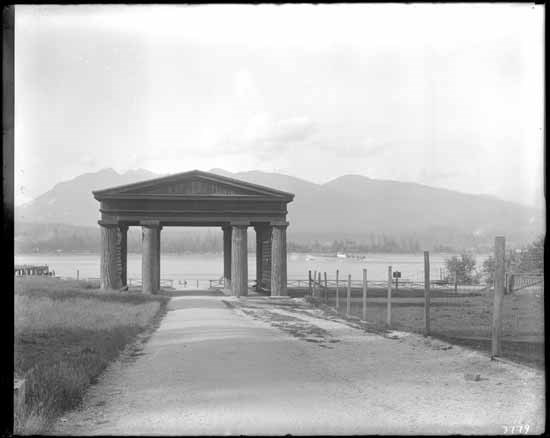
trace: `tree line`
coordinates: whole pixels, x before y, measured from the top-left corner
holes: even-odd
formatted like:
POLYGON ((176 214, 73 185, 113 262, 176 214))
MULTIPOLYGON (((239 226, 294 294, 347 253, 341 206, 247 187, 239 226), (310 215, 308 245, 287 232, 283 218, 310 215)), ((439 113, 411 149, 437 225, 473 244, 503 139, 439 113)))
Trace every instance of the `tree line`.
MULTIPOLYGON (((492 284, 494 280, 494 273, 496 264, 493 254, 484 260, 481 266, 477 266, 474 255, 465 252, 459 255, 447 258, 445 262, 447 271, 445 279, 451 282, 455 282, 455 275, 457 284, 479 284, 484 282, 487 284, 492 284)), ((544 246, 545 236, 541 235, 535 240, 522 248, 509 250, 505 253, 505 271, 515 273, 544 274, 544 246)))
MULTIPOLYGON (((100 248, 99 228, 89 227, 82 227, 60 224, 16 224, 15 235, 15 249, 16 253, 57 252, 97 252, 100 248)), ((417 253, 422 250, 419 240, 413 236, 393 236, 386 234, 380 234, 370 233, 367 238, 357 239, 334 239, 326 241, 306 238, 293 240, 290 236, 287 243, 288 251, 295 252, 334 253, 338 252, 347 253, 388 252, 417 253)), ((162 251, 170 253, 194 252, 201 253, 215 253, 223 251, 222 229, 182 230, 166 228, 162 232, 162 251)), ((136 227, 131 227, 128 232, 128 252, 141 252, 141 230, 136 227)), ((255 251, 255 232, 249 231, 248 247, 251 252, 255 251)))
POLYGON ((361 240, 347 239, 336 239, 326 242, 321 242, 317 239, 310 242, 297 242, 289 241, 288 246, 288 251, 299 252, 332 253, 356 253, 379 252, 390 253, 394 252, 405 253, 419 253, 422 249, 418 240, 412 237, 405 236, 393 237, 386 234, 377 234, 371 233, 370 238, 361 240))
MULTIPOLYGON (((329 238, 325 240, 318 236, 310 236, 298 233, 289 233, 287 247, 289 252, 328 253, 418 253, 427 249, 434 252, 469 254, 456 243, 459 236, 454 236, 455 240, 451 243, 444 238, 430 239, 426 236, 417 234, 371 233, 355 238, 329 238)), ((99 227, 83 227, 61 224, 43 224, 15 223, 15 253, 58 252, 98 252, 100 248, 99 227)), ((162 251, 172 253, 194 252, 199 253, 219 253, 223 251, 222 229, 206 229, 184 230, 166 227, 162 232, 162 251)), ((128 232, 128 252, 141 252, 141 230, 137 227, 131 227, 128 232)), ((468 247, 471 252, 483 253, 491 250, 489 246, 481 244, 468 247)), ((255 252, 255 232, 250 230, 248 240, 249 252, 255 252)), ((466 264, 467 256, 461 263, 466 264)))

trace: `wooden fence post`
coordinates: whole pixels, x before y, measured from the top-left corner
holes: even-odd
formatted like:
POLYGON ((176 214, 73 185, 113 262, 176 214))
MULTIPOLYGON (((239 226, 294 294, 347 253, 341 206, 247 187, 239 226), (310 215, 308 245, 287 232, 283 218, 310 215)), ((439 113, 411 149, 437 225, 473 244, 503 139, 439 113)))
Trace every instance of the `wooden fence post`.
POLYGON ((504 294, 505 296, 508 292, 508 280, 509 282, 508 276, 508 272, 505 272, 504 275, 504 294))
POLYGON ((505 236, 497 236, 495 239, 495 247, 494 251, 495 257, 494 288, 493 323, 492 328, 492 357, 501 355, 502 316, 503 310, 504 288, 505 260, 505 236))
POLYGON ((351 301, 351 274, 348 275, 347 295, 347 300, 346 315, 348 316, 350 315, 351 301))
POLYGON ((318 275, 318 287, 319 285, 318 294, 318 298, 321 299, 322 297, 322 289, 321 276, 321 272, 319 272, 318 275))
POLYGON ((367 319, 367 269, 363 269, 363 307, 362 311, 363 319, 365 322, 367 319))
POLYGON ((14 419, 20 420, 23 417, 25 409, 26 387, 26 379, 16 379, 14 376, 14 386, 13 409, 14 419))
POLYGON ((311 270, 308 270, 308 285, 309 295, 313 296, 312 295, 312 285, 311 270))
POLYGON ((390 265, 388 268, 388 278, 387 299, 387 318, 386 323, 388 327, 391 327, 391 306, 392 284, 392 268, 390 265))
POLYGON ((317 276, 314 278, 314 296, 317 297, 318 297, 319 293, 319 284, 317 278, 318 278, 316 273, 315 275, 317 276))
POLYGON ((429 252, 424 250, 424 300, 425 298, 424 307, 425 331, 425 336, 430 336, 430 275, 429 252))
POLYGON ((336 308, 338 311, 339 307, 339 270, 336 270, 336 308))
POLYGON ((313 296, 316 296, 317 292, 317 284, 316 286, 317 278, 317 272, 315 269, 313 277, 313 296))
POLYGON ((325 270, 324 275, 324 283, 325 287, 324 294, 325 303, 328 303, 328 289, 327 274, 325 270))
POLYGON ((457 272, 455 268, 454 277, 454 291, 455 295, 457 292, 457 288, 458 284, 457 279, 457 272))
POLYGON ((78 275, 76 275, 76 279, 79 280, 79 271, 78 269, 76 274, 78 275))

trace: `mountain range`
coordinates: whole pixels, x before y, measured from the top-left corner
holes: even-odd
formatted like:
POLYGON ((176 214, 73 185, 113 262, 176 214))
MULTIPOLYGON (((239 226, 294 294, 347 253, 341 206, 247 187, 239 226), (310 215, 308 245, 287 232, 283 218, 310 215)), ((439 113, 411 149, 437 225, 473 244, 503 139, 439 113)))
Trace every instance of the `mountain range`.
MULTIPOLYGON (((373 179, 359 175, 345 175, 323 184, 318 184, 294 177, 275 173, 252 171, 234 173, 221 169, 212 169, 210 172, 294 193, 296 198, 288 205, 289 238, 298 241, 345 239, 362 240, 370 235, 383 233, 392 236, 411 236, 422 241, 465 247, 482 243, 490 245, 496 234, 504 234, 509 242, 526 243, 544 231, 544 210, 505 201, 491 196, 469 194, 415 183, 373 179)), ((71 180, 56 184, 52 189, 30 202, 15 208, 16 230, 18 222, 42 224, 53 223, 90 227, 96 226, 99 217, 98 204, 91 191, 163 176, 143 169, 133 170, 120 174, 112 169, 103 169, 97 172, 83 174, 71 180)))

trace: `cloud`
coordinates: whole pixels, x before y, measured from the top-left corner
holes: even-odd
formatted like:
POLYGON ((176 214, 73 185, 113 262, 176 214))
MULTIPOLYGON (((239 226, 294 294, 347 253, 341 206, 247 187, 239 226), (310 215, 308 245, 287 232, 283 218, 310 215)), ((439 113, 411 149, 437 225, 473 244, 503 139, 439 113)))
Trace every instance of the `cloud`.
POLYGON ((14 191, 14 205, 16 206, 20 206, 32 201, 32 197, 25 193, 25 189, 24 186, 20 186, 19 189, 14 191))
POLYGON ((280 119, 274 119, 266 113, 258 113, 251 117, 238 129, 236 133, 227 137, 216 145, 216 149, 222 150, 227 153, 235 153, 254 154, 261 157, 268 157, 273 154, 287 151, 289 148, 298 146, 302 147, 309 142, 313 140, 318 131, 317 125, 306 116, 296 116, 280 119))
POLYGON ((288 144, 306 141, 315 133, 316 128, 314 123, 306 117, 295 117, 275 121, 271 121, 264 117, 259 119, 253 120, 251 124, 247 127, 247 133, 250 141, 256 142, 260 142, 264 144, 288 144))
MULTIPOLYGON (((174 40, 180 38, 204 44, 231 44, 262 48, 278 47, 307 49, 324 48, 334 44, 342 43, 369 48, 383 45, 388 46, 407 47, 416 43, 444 46, 468 42, 478 43, 506 33, 519 26, 526 28, 532 23, 535 12, 542 18, 540 6, 536 12, 530 5, 440 5, 301 5, 203 5, 199 7, 191 7, 184 5, 89 5, 67 6, 50 5, 38 7, 34 5, 23 5, 18 7, 18 15, 23 14, 27 21, 39 19, 47 24, 82 29, 105 29, 127 34, 146 35, 174 40), (470 31, 464 33, 462 27, 464 22, 468 23, 470 31)), ((19 22, 25 23, 22 18, 18 18, 19 22)))
POLYGON ((434 170, 429 170, 425 168, 420 171, 417 179, 422 182, 429 184, 435 185, 442 182, 462 175, 463 173, 459 171, 434 170))
POLYGON ((386 143, 382 143, 384 144, 379 144, 365 149, 362 155, 365 157, 372 157, 378 155, 383 154, 387 152, 391 149, 395 147, 395 145, 393 145, 386 143))
POLYGON ((324 141, 318 145, 318 149, 327 152, 334 152, 343 157, 352 158, 370 158, 387 153, 396 148, 399 144, 385 141, 381 142, 371 139, 364 140, 346 139, 336 139, 331 141, 324 141))
POLYGON ((84 154, 79 160, 79 164, 86 168, 95 168, 97 167, 99 163, 98 163, 97 159, 90 154, 84 154))
POLYGON ((252 74, 246 69, 239 69, 234 75, 233 81, 234 91, 235 98, 237 102, 250 100, 257 101, 260 97, 258 88, 252 74))

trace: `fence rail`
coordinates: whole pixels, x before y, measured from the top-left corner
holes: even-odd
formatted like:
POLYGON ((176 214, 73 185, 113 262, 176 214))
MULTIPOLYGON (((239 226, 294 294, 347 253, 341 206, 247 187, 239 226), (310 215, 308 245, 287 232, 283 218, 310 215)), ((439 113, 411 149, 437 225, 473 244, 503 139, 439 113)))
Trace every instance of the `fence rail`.
POLYGON ((525 289, 529 289, 535 287, 543 289, 544 287, 544 275, 537 273, 519 273, 507 272, 505 275, 505 289, 507 293, 511 293, 519 291, 525 289))
MULTIPOLYGON (((473 291, 471 290, 482 291, 487 290, 491 286, 480 284, 482 285, 467 285, 463 284, 459 285, 455 288, 453 283, 442 283, 438 280, 430 280, 430 288, 437 290, 444 290, 448 291, 455 290, 458 292, 463 291, 473 291)), ((404 289, 402 290, 411 289, 424 290, 425 283, 420 281, 401 279, 400 278, 396 286, 395 280, 392 280, 394 289, 397 290, 404 289)), ((302 288, 309 288, 309 279, 289 279, 287 282, 288 287, 302 288)), ((368 280, 367 283, 369 287, 378 288, 387 288, 387 280, 368 280)), ((351 280, 351 288, 361 288, 363 285, 363 280, 351 280)), ((327 287, 336 287, 337 282, 336 278, 327 278, 327 287)), ((339 280, 339 284, 342 285, 342 280, 339 280)), ((324 278, 322 281, 324 286, 324 278)))
MULTIPOLYGON (((368 269, 364 269, 362 281, 337 271, 330 279, 325 272, 309 271, 307 295, 314 298, 314 302, 325 304, 344 316, 356 318, 376 327, 409 331, 440 338, 449 342, 484 351, 495 357, 505 357, 531 365, 539 366, 544 363, 544 277, 537 274, 518 274, 508 288, 510 276, 505 280, 504 269, 500 266, 494 277, 501 280, 492 285, 461 285, 430 279, 429 253, 425 252, 424 265, 425 282, 400 279, 397 285, 388 266, 388 278, 384 281, 367 279, 368 269)), ((499 238, 495 246, 498 250, 495 259, 502 261, 503 238, 499 238)))

